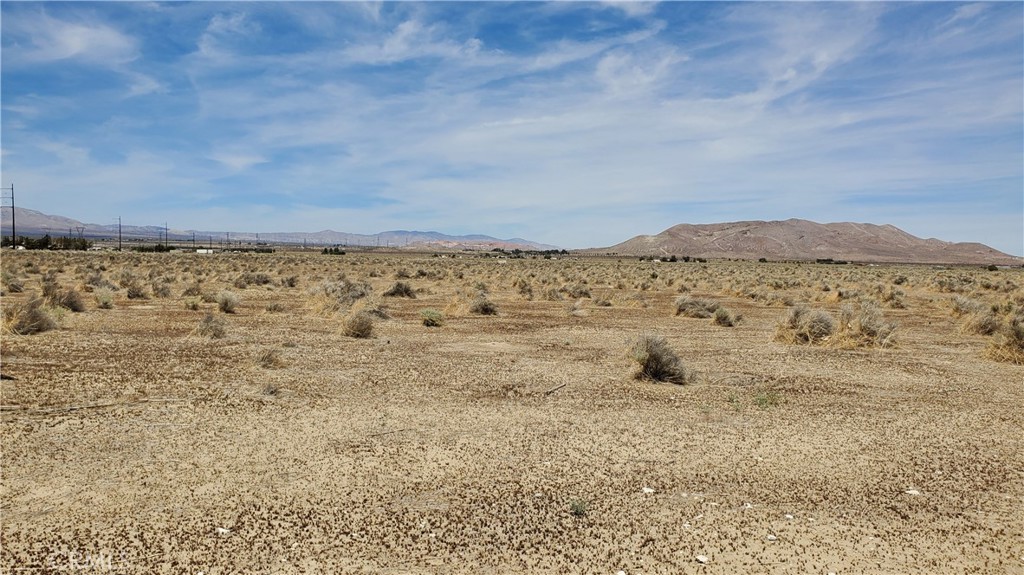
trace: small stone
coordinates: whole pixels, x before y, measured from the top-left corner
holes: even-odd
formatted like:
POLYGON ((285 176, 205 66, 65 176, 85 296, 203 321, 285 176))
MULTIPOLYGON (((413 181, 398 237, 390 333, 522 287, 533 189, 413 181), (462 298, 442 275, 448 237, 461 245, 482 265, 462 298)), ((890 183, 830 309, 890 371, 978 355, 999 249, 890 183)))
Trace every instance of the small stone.
POLYGON ((706 564, 709 562, 709 558, 707 556, 703 555, 697 555, 696 557, 696 561, 702 564, 706 564))
POLYGON ((231 531, 230 529, 219 527, 216 528, 216 533, 221 536, 226 536, 230 535, 231 531))
POLYGON ((914 496, 920 495, 919 491, 915 489, 911 489, 905 491, 906 494, 914 496))
POLYGON ((616 575, 627 575, 625 571, 621 570, 620 570, 616 572, 616 575))
POLYGON ((772 542, 777 541, 777 536, 773 534, 769 534, 766 538, 767 540, 772 542))
POLYGON ((794 518, 795 517, 791 514, 786 514, 784 517, 788 520, 793 520, 794 518))
POLYGON ((744 509, 752 509, 753 507, 752 503, 746 502, 743 506, 744 509))
POLYGON ((645 494, 651 494, 655 493, 655 489, 648 487, 643 487, 641 491, 645 494))

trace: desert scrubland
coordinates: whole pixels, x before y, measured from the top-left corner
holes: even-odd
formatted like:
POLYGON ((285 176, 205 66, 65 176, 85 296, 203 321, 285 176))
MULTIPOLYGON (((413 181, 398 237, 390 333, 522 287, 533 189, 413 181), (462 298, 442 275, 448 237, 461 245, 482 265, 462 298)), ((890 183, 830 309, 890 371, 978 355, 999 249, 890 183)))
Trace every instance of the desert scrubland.
POLYGON ((0 571, 14 572, 268 573, 1022 573, 1024 565, 1024 270, 1004 268, 730 262, 641 262, 634 258, 525 258, 386 253, 165 254, 4 252, 3 258, 0 518, 0 571))

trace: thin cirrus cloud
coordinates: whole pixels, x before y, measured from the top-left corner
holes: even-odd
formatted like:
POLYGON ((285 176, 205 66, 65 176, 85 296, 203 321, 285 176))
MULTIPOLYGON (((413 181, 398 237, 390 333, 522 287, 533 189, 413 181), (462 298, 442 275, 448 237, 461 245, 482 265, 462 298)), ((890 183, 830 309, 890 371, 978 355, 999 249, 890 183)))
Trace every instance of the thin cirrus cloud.
POLYGON ((117 216, 139 224, 170 222, 173 227, 246 231, 313 231, 327 228, 365 234, 399 227, 522 237, 566 247, 602 246, 681 223, 799 217, 821 221, 889 222, 919 236, 983 242, 1013 254, 1024 253, 1022 7, 1019 3, 489 3, 3 3, 3 184, 16 180, 23 205, 102 224, 117 216))

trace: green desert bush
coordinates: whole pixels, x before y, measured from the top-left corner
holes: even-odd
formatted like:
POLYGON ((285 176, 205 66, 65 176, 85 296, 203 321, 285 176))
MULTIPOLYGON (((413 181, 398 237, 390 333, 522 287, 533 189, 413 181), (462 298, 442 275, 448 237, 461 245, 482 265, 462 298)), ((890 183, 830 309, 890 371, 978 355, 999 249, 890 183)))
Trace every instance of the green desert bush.
POLYGON ((693 297, 685 295, 676 299, 675 304, 675 315, 681 315, 692 318, 711 318, 716 310, 719 308, 719 304, 712 300, 693 297))
POLYGON ((26 301, 3 305, 4 330, 10 333, 18 335, 28 335, 40 333, 57 328, 57 322, 44 307, 44 299, 34 297, 26 301))
POLYGON ((429 327, 439 327, 443 325, 445 319, 443 313, 434 309, 428 309, 421 310, 420 315, 423 325, 429 327))
POLYGON ((696 374, 686 368, 681 360, 669 346, 665 337, 648 334, 637 337, 630 345, 629 354, 632 360, 639 365, 639 369, 635 376, 639 379, 680 384, 686 384, 696 382, 696 374))
POLYGON ((113 309, 113 293, 112 289, 105 287, 94 289, 93 296, 99 309, 113 309))

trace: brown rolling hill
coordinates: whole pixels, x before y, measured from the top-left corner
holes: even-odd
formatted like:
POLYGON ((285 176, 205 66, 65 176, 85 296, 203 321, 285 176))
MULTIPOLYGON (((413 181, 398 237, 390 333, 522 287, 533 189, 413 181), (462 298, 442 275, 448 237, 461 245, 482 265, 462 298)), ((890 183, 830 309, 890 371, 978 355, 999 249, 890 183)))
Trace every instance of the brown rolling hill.
POLYGON ((956 243, 916 237, 894 226, 844 222, 823 224, 799 219, 790 219, 783 221, 749 221, 699 225, 679 224, 656 235, 641 235, 611 247, 587 251, 636 256, 686 256, 708 258, 791 260, 811 261, 821 259, 867 262, 1022 265, 1024 260, 979 243, 956 243))

